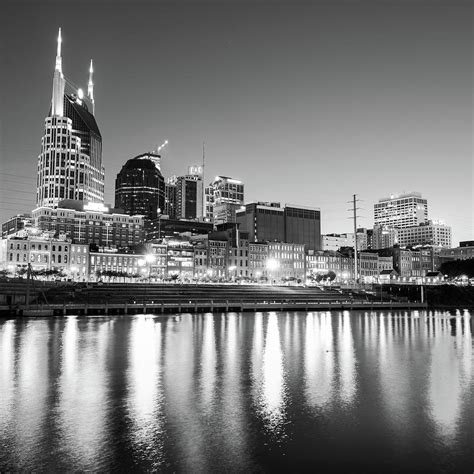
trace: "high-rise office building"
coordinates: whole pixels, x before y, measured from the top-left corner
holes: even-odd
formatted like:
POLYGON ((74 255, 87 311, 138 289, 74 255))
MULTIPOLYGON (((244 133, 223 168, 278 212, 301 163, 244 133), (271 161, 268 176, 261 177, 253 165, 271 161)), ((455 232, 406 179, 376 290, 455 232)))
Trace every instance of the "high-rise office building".
POLYGON ((176 217, 179 219, 198 219, 203 217, 203 186, 202 175, 198 174, 190 174, 183 176, 176 177, 176 217))
POLYGON ((287 204, 283 209, 278 202, 253 202, 245 205, 243 208, 236 211, 236 222, 240 224, 241 229, 249 232, 249 238, 250 242, 262 242, 266 241, 271 242, 276 241, 297 244, 304 244, 306 249, 317 250, 321 249, 320 216, 320 210, 316 208, 292 205, 287 204))
POLYGON ((103 203, 104 195, 104 168, 102 164, 102 138, 94 116, 95 103, 93 93, 93 65, 91 60, 89 75, 88 92, 86 98, 81 88, 75 90, 63 75, 61 49, 62 39, 60 28, 57 43, 57 52, 55 69, 53 77, 53 86, 51 106, 50 112, 45 120, 45 130, 42 139, 41 153, 38 157, 37 188, 37 207, 45 206, 55 208, 61 200, 67 199, 103 203))
POLYGON ((207 218, 217 224, 236 221, 236 210, 240 208, 244 203, 244 185, 241 181, 225 176, 216 176, 213 182, 206 188, 205 193, 206 200, 205 209, 207 218))
POLYGON ((132 159, 128 160, 117 175, 115 187, 115 207, 123 210, 126 214, 133 215, 142 215, 149 219, 155 219, 159 213, 163 213, 165 205, 165 181, 160 171, 153 161, 147 155, 140 155, 132 159))
POLYGON ((374 205, 374 225, 403 228, 419 225, 428 221, 428 207, 427 200, 422 198, 421 194, 417 192, 402 194, 379 199, 379 202, 374 205))
POLYGON ((177 187, 176 183, 177 177, 173 176, 166 180, 165 187, 165 199, 164 214, 168 216, 171 219, 176 219, 177 195, 177 191, 176 193, 177 187))

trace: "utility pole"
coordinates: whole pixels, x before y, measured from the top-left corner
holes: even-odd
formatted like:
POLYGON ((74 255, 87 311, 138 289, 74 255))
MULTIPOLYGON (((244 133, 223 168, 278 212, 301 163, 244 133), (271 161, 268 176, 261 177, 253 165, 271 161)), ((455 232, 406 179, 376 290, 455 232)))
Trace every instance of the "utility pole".
POLYGON ((205 200, 205 141, 203 141, 202 154, 202 205, 203 221, 205 220, 207 212, 205 200))
POLYGON ((357 194, 354 194, 352 201, 348 201, 348 203, 352 203, 353 207, 347 211, 352 211, 353 215, 349 219, 353 219, 354 233, 354 277, 355 283, 358 283, 359 278, 358 277, 359 273, 357 251, 358 253, 357 242, 357 216, 357 212, 360 208, 357 207, 357 202, 361 201, 357 198, 357 194))

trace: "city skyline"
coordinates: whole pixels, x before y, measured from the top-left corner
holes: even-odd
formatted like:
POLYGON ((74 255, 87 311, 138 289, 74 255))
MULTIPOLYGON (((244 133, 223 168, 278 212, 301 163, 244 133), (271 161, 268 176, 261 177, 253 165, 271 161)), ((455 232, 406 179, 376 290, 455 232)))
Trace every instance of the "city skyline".
MULTIPOLYGON (((376 7, 373 2, 360 2, 358 7, 340 3, 293 6, 272 2, 239 5, 226 2, 237 18, 213 2, 188 7, 180 13, 167 2, 156 6, 143 2, 138 9, 127 3, 113 9, 117 17, 105 36, 94 29, 112 7, 100 2, 87 29, 70 18, 73 2, 65 8, 51 2, 40 7, 55 10, 38 25, 34 21, 35 4, 25 12, 8 3, 10 18, 23 14, 24 32, 17 44, 22 54, 6 49, 5 64, 18 73, 6 78, 3 101, 11 117, 3 122, 0 212, 3 222, 16 213, 32 211, 35 199, 35 173, 43 122, 49 106, 57 27, 63 30, 63 68, 66 76, 86 89, 90 57, 94 59, 96 115, 104 139, 105 202, 113 203, 114 177, 128 159, 150 150, 167 138, 170 143, 162 158, 163 175, 184 174, 187 167, 202 160, 202 140, 206 142, 206 185, 216 174, 233 175, 246 184, 246 201, 296 202, 321 208, 322 233, 351 231, 347 202, 354 192, 365 201, 359 227, 372 227, 373 206, 381 197, 394 192, 418 190, 430 203, 430 214, 452 226, 454 243, 472 239, 472 169, 470 92, 472 75, 469 43, 470 25, 466 2, 454 2, 449 6, 425 2, 412 6, 390 3, 376 7), (151 32, 137 24, 150 22, 146 11, 169 13, 159 20, 163 30, 151 32), (168 60, 149 62, 155 47, 168 60), (173 25, 189 33, 173 42, 173 25), (456 182, 446 179, 446 165, 457 171, 456 182), (283 186, 265 187, 269 174, 283 186), (390 58, 383 55, 384 49, 372 40, 383 39, 390 58), (149 87, 151 73, 156 72, 156 89, 149 87), (243 32, 236 26, 243 16, 247 21, 243 32), (206 37, 191 35, 195 31, 206 30, 206 37), (319 35, 323 40, 339 38, 339 42, 315 41, 319 35), (260 52, 267 61, 267 65, 258 63, 260 52), (123 52, 123 65, 113 53, 123 52), (395 166, 380 157, 385 152, 395 166), (33 79, 36 86, 28 89, 27 82, 33 79), (130 19, 126 14, 131 8, 136 13, 130 19), (119 29, 129 20, 129 29, 119 29), (290 173, 283 164, 294 167, 290 173), (285 61, 278 62, 278 51, 285 61), (227 23, 235 27, 226 32, 227 23), (192 21, 204 17, 204 23, 192 21)), ((15 22, 11 21, 2 31, 8 38, 15 22)))

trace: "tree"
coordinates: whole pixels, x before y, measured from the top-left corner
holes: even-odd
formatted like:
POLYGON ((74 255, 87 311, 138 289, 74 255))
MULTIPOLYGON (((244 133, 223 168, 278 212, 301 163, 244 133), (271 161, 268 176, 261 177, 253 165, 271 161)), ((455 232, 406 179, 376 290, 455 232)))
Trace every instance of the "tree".
POLYGON ((445 262, 440 266, 439 270, 442 274, 447 275, 451 278, 458 277, 465 274, 469 278, 474 277, 474 259, 466 259, 464 260, 457 260, 445 262))

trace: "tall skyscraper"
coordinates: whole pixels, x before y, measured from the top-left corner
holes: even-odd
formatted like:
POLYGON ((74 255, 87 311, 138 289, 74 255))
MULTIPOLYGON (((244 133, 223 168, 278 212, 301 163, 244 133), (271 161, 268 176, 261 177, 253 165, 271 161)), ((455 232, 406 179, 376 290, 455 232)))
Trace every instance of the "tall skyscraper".
POLYGON ((117 175, 115 187, 115 207, 123 209, 126 214, 133 215, 143 215, 148 219, 153 219, 157 218, 158 213, 163 213, 165 205, 165 181, 155 162, 148 158, 148 154, 144 154, 128 160, 117 175))
POLYGON ((419 225, 428 221, 428 207, 427 200, 422 198, 421 194, 417 192, 402 194, 379 199, 379 202, 374 205, 374 225, 403 228, 419 225))
POLYGON ((165 185, 165 199, 164 214, 170 216, 168 217, 172 219, 176 219, 177 198, 176 193, 177 187, 176 183, 177 179, 176 175, 171 177, 167 178, 165 185))
POLYGON ((241 181, 225 176, 217 176, 205 190, 206 202, 205 206, 206 216, 216 224, 236 221, 236 210, 240 208, 244 203, 244 185, 241 181))
POLYGON ((61 44, 62 45, 61 29, 58 30, 56 63, 53 78, 52 96, 50 113, 45 120, 45 130, 42 139, 41 153, 38 157, 37 190, 37 207, 45 206, 55 208, 62 200, 67 199, 103 203, 104 197, 104 168, 102 164, 102 138, 94 116, 95 102, 93 92, 93 65, 91 60, 89 71, 88 93, 86 98, 81 88, 75 90, 65 77, 62 70, 61 44))
MULTIPOLYGON (((179 219, 198 219, 203 217, 203 186, 202 175, 197 172, 194 174, 190 174, 183 176, 176 177, 176 217, 179 219)), ((194 170, 191 166, 189 171, 194 170)))

